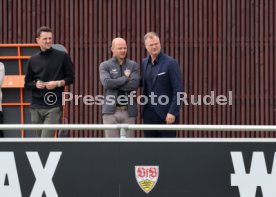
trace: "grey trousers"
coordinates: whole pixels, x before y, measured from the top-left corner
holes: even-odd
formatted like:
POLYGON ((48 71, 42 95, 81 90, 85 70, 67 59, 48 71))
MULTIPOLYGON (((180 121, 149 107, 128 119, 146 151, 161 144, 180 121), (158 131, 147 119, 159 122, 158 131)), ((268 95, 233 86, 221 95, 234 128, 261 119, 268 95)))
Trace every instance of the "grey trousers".
MULTIPOLYGON (((129 117, 128 112, 128 110, 124 110, 116 109, 115 113, 113 114, 104 114, 103 117, 103 124, 135 124, 135 117, 129 117)), ((104 136, 107 138, 111 138, 120 137, 120 131, 118 130, 105 130, 104 132, 104 136)), ((126 137, 134 137, 135 135, 134 131, 126 131, 126 137)))
MULTIPOLYGON (((53 107, 55 108, 46 109, 42 109, 30 108, 31 118, 32 123, 35 124, 60 124, 61 122, 61 118, 62 114, 61 107, 53 107)), ((37 137, 54 137, 55 135, 55 130, 37 130, 39 131, 35 131, 37 137)))

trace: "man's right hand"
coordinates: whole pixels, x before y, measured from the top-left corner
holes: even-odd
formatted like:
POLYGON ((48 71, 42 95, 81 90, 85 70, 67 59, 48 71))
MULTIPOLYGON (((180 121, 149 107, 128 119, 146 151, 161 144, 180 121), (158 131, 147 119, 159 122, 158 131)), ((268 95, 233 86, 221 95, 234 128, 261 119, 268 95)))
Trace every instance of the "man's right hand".
POLYGON ((46 85, 45 84, 43 81, 37 81, 36 84, 36 88, 40 89, 44 89, 46 85))

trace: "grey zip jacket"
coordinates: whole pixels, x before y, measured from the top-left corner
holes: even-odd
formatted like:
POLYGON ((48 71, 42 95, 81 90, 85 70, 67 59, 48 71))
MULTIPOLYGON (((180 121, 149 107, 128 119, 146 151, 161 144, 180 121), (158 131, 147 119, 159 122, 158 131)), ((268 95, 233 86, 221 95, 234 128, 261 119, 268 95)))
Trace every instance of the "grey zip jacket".
MULTIPOLYGON (((102 106, 102 114, 114 114, 116 110, 116 106, 118 101, 118 92, 125 92, 124 98, 127 98, 127 102, 128 110, 129 117, 137 117, 137 106, 136 97, 137 99, 136 91, 139 86, 140 80, 138 68, 137 63, 129 59, 125 59, 124 64, 120 66, 114 57, 110 59, 101 63, 99 67, 100 80, 103 86, 104 90, 104 96, 102 106), (130 75, 128 78, 124 73, 126 69, 129 73, 130 71, 130 75)), ((119 99, 122 101, 124 100, 119 99)))

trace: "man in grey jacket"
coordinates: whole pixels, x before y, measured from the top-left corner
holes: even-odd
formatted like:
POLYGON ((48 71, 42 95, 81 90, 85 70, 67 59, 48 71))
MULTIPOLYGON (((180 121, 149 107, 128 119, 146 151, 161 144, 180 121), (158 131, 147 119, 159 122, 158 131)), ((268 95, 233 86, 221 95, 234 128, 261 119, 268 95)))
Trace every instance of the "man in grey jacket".
MULTIPOLYGON (((137 107, 135 95, 136 94, 132 91, 136 91, 139 85, 139 81, 140 79, 138 70, 137 63, 126 58, 127 50, 127 45, 125 40, 121 38, 115 38, 112 42, 111 50, 114 56, 110 59, 101 63, 99 67, 100 79, 102 84, 104 88, 104 101, 102 106, 103 122, 105 124, 134 124, 137 113, 137 107)), ((105 137, 120 137, 120 130, 104 130, 105 137)), ((134 137, 134 131, 126 131, 126 137, 134 137)))

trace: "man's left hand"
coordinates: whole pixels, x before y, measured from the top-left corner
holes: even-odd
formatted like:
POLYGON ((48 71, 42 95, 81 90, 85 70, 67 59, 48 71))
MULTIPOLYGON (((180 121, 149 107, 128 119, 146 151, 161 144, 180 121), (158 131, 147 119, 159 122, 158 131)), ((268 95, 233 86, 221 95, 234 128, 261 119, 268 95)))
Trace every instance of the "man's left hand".
POLYGON ((173 115, 169 113, 168 113, 165 120, 167 123, 168 124, 173 124, 175 121, 176 117, 173 115))
POLYGON ((57 86, 57 81, 50 81, 46 83, 46 87, 48 90, 52 90, 56 88, 57 86))

